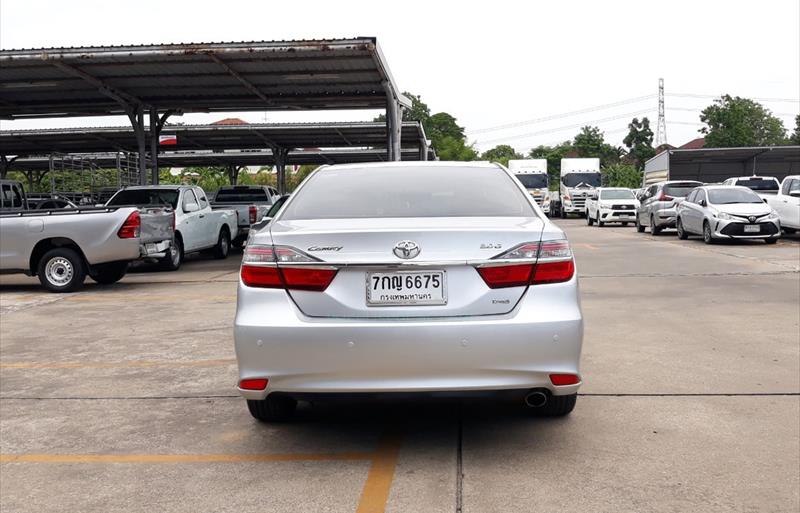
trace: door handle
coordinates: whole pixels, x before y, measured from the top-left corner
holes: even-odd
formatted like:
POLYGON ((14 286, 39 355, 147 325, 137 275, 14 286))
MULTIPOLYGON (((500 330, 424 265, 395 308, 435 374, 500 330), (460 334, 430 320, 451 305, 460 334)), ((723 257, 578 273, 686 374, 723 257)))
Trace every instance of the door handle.
POLYGON ((198 217, 200 218, 204 218, 205 216, 204 214, 200 214, 198 217))

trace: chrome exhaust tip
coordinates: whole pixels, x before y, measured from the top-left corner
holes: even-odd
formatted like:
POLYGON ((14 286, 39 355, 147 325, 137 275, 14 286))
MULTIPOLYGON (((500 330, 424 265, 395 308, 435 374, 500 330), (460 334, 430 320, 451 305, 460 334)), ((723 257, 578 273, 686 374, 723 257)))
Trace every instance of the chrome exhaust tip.
POLYGON ((547 403, 548 397, 544 392, 540 391, 534 391, 525 396, 525 404, 529 407, 534 408, 538 408, 543 406, 547 403))

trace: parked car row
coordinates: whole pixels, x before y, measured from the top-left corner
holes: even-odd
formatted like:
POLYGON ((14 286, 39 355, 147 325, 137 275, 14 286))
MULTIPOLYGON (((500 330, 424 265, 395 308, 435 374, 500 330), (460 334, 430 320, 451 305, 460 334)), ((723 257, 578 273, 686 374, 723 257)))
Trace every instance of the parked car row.
POLYGON ((775 243, 782 233, 792 234, 800 229, 800 175, 787 176, 780 184, 774 177, 733 177, 720 184, 705 184, 695 181, 666 181, 653 184, 640 191, 637 197, 630 189, 601 187, 590 192, 586 202, 586 220, 588 225, 603 226, 607 223, 615 222, 627 226, 632 220, 640 234, 648 229, 652 235, 659 235, 663 230, 674 228, 679 238, 685 239, 693 235, 701 236, 706 243, 736 239, 760 239, 770 244, 775 243))
POLYGON ((54 292, 71 292, 80 288, 87 274, 97 282, 105 284, 116 282, 124 276, 130 263, 137 260, 156 261, 163 270, 177 270, 187 254, 204 251, 220 259, 226 258, 233 243, 243 245, 251 226, 262 221, 269 210, 280 198, 275 188, 258 186, 235 186, 222 188, 213 202, 201 187, 188 185, 137 186, 115 192, 106 203, 93 206, 77 205, 66 198, 55 196, 26 195, 22 184, 4 179, 0 184, 0 273, 22 273, 37 277, 45 288, 54 292))

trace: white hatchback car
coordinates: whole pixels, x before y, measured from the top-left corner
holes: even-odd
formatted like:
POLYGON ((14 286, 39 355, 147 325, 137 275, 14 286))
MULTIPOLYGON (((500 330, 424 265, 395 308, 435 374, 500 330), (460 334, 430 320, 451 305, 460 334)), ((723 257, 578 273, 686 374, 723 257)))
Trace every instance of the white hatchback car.
POLYGON ((480 394, 503 392, 547 415, 567 415, 574 407, 581 380, 579 370, 583 325, 574 260, 564 233, 547 219, 526 191, 503 166, 486 163, 437 162, 410 162, 322 167, 308 177, 267 226, 251 233, 243 256, 235 322, 235 345, 239 368, 239 388, 254 418, 265 421, 284 419, 292 413, 298 399, 317 399, 339 395, 395 393, 480 394))

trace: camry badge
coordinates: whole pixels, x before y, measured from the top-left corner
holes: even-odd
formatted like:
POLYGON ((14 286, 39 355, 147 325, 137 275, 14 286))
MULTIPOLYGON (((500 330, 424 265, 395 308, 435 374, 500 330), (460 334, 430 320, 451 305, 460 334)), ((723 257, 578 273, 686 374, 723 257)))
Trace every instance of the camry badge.
POLYGON ((419 255, 420 251, 420 248, 416 242, 408 240, 403 240, 396 244, 393 250, 394 255, 399 258, 406 259, 411 259, 419 255))

